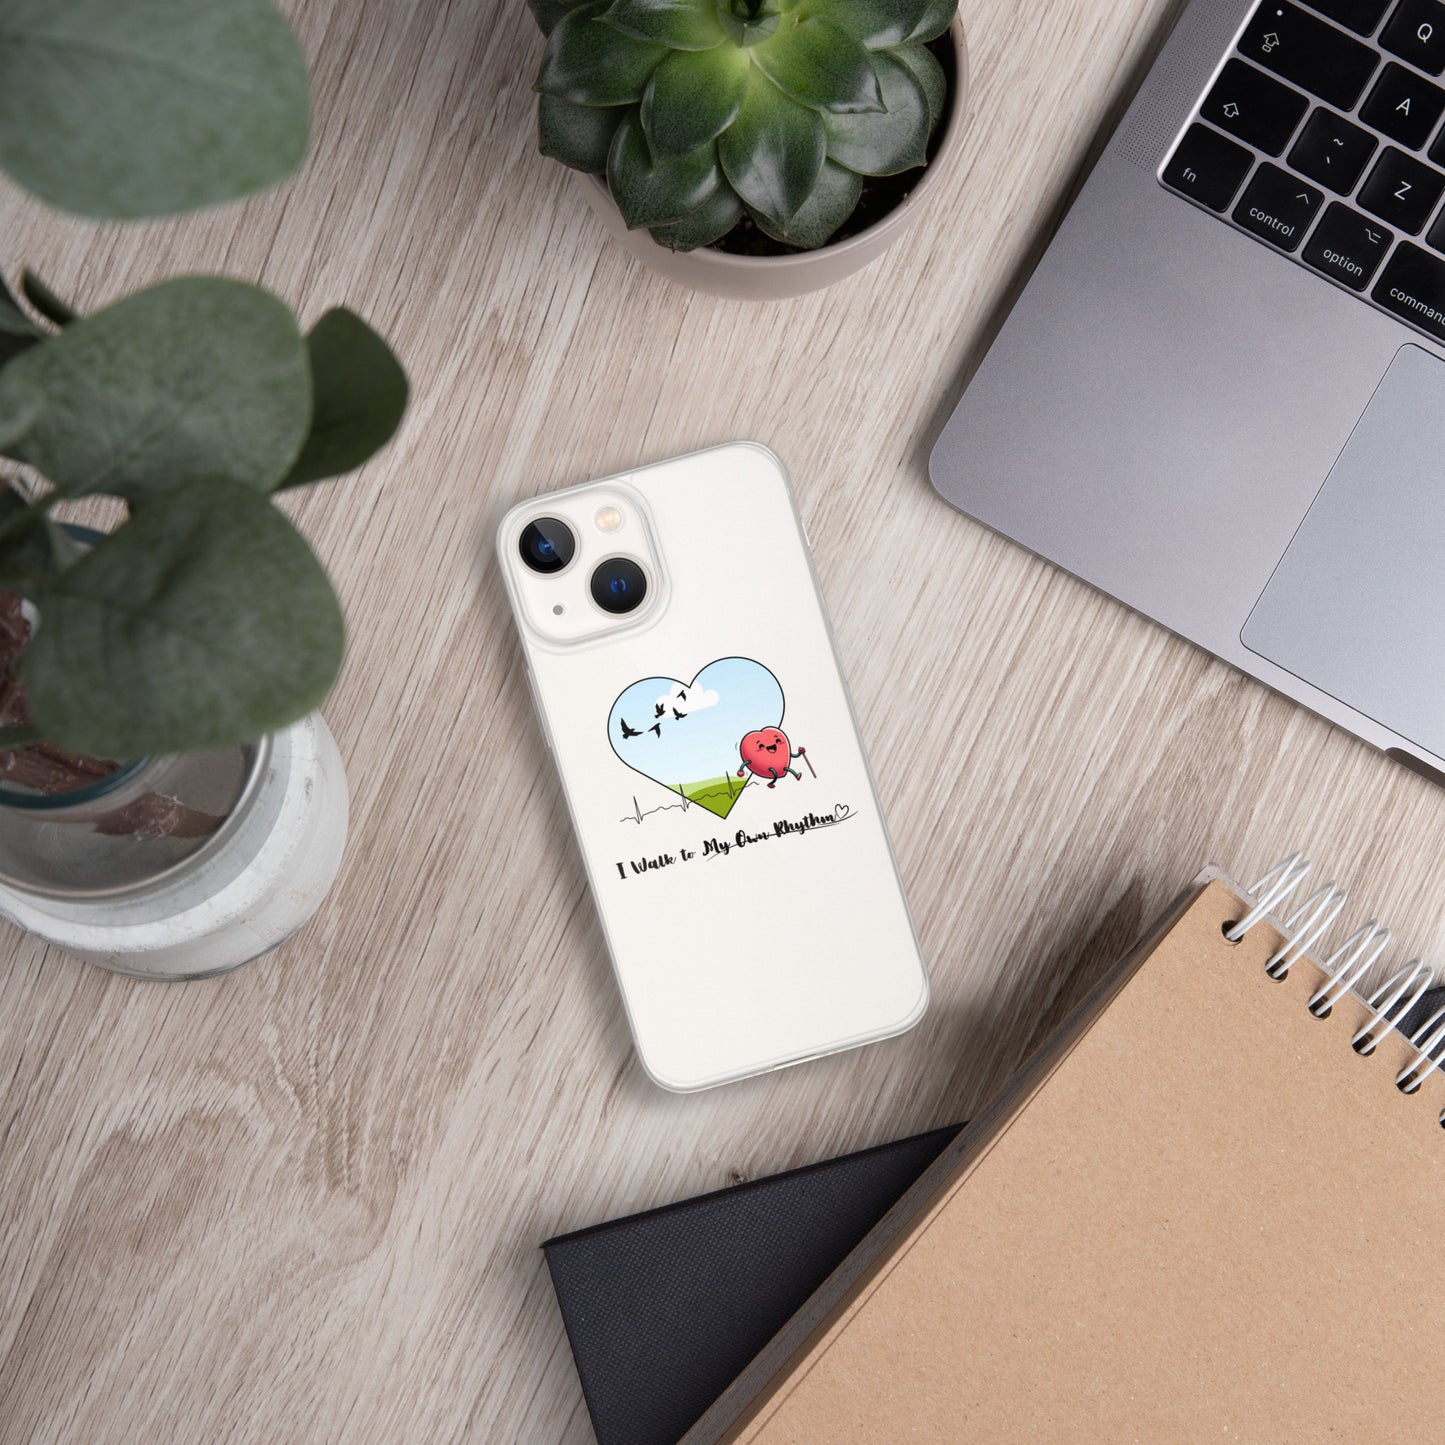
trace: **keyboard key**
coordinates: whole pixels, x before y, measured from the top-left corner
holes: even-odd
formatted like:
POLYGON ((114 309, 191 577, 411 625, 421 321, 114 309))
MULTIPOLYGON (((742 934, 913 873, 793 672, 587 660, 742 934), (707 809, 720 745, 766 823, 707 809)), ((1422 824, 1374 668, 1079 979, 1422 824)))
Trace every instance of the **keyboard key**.
POLYGON ((1362 121, 1412 149, 1420 149, 1429 138, 1445 107, 1445 91, 1391 61, 1384 68, 1359 112, 1362 121))
POLYGON ((1356 291, 1362 291, 1377 270, 1394 238, 1389 231, 1338 202, 1332 202, 1303 251, 1303 258, 1311 266, 1356 291))
POLYGON ((1284 250, 1295 250, 1324 203, 1323 194, 1277 167, 1264 162, 1251 180, 1233 213, 1234 219, 1247 229, 1284 250))
POLYGON ((1371 295, 1382 307, 1425 331, 1439 341, 1445 341, 1445 262, 1414 245, 1404 241, 1396 250, 1371 295))
POLYGON ((1445 5, 1435 0, 1401 0, 1381 33, 1380 42, 1384 48, 1431 75, 1440 76, 1445 69, 1445 5))
POLYGON ((1350 193, 1377 147, 1375 137, 1328 110, 1317 108, 1311 115, 1289 155, 1289 164, 1304 175, 1343 195, 1350 193))
POLYGON ((1363 36, 1371 35, 1388 5, 1388 0, 1306 0, 1310 7, 1363 36))
POLYGON ((1305 0, 1310 9, 1318 11, 1354 31, 1356 35, 1374 35, 1374 29, 1380 22, 1380 17, 1390 0, 1305 0))
POLYGON ((1251 153, 1236 143, 1196 123, 1186 133, 1163 173, 1165 183, 1218 212, 1223 212, 1235 196, 1254 159, 1251 153))
POLYGON ((1430 228, 1426 235, 1427 242, 1434 250, 1445 252, 1445 211, 1441 212, 1430 228))
POLYGON ((1445 189, 1445 176, 1392 147, 1387 147, 1376 162, 1359 193, 1358 202, 1365 209, 1400 230, 1413 234, 1419 233, 1445 189))
POLYGON ((1237 47, 1245 57, 1314 94, 1340 110, 1353 109, 1378 63, 1377 53, 1326 22, 1291 4, 1266 0, 1255 13, 1237 47))
POLYGON ((1229 60, 1201 108, 1201 117, 1270 155, 1279 156, 1309 107, 1306 97, 1270 78, 1258 70, 1237 60, 1229 60))

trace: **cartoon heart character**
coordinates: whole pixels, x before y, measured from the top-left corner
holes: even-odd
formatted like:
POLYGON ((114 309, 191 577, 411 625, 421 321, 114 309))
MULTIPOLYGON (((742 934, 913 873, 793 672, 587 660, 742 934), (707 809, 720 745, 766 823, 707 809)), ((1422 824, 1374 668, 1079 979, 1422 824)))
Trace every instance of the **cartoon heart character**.
POLYGON ((634 799, 634 816, 639 817, 663 807, 699 807, 725 819, 746 789, 733 777, 730 759, 738 757, 738 739, 748 728, 782 724, 785 704, 782 686, 772 672, 756 660, 731 655, 708 663, 689 681, 663 675, 640 679, 621 691, 609 714, 607 732, 612 751, 625 765, 673 794, 672 801, 649 809, 634 799))
POLYGON ((793 757, 804 757, 805 748, 793 748, 787 736, 778 727, 769 727, 748 733, 741 741, 739 750, 743 766, 736 771, 739 778, 750 771, 759 778, 768 778, 767 787, 773 788, 780 777, 787 773, 800 780, 802 774, 790 766, 793 757))

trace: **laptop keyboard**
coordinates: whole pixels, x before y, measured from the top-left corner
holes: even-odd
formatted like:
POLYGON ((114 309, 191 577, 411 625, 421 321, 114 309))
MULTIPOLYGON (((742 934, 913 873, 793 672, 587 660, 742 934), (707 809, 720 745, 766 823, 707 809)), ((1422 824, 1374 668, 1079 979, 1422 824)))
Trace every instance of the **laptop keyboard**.
POLYGON ((1445 88, 1436 82, 1445 72, 1445 4, 1437 0, 1311 0, 1308 5, 1262 0, 1161 171, 1163 184, 1442 343, 1445 339, 1445 88))

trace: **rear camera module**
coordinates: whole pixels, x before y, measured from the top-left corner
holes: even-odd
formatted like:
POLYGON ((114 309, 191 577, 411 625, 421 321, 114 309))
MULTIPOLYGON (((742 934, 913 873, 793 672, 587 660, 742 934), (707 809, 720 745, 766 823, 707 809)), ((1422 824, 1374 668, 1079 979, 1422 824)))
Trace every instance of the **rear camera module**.
POLYGON ((630 558, 616 557, 602 561, 592 573, 590 584, 591 597, 602 610, 617 615, 629 613, 642 604, 647 592, 647 578, 641 566, 630 558))
POLYGON ((529 569, 537 573, 550 574, 563 570, 572 559, 576 549, 576 539, 570 527, 559 518, 543 517, 530 522, 520 536, 519 549, 523 560, 529 569))

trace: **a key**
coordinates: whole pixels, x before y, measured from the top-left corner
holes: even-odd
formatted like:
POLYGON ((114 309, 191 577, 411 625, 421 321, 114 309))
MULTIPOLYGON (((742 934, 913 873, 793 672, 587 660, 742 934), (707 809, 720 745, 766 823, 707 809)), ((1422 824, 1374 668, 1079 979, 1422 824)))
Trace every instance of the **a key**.
POLYGON ((1359 112, 1362 121, 1412 149, 1420 149, 1429 138, 1445 107, 1445 92, 1402 66, 1391 62, 1381 72, 1359 112))
POLYGON ((1370 295, 1384 308, 1419 327, 1439 341, 1445 341, 1445 262, 1411 243, 1401 242, 1370 295))
POLYGON ((1352 110, 1379 61, 1375 52, 1326 22, 1291 4, 1264 0, 1238 43, 1240 52, 1249 59, 1342 110, 1352 110))
POLYGON ((1303 250, 1303 259, 1311 266, 1356 291, 1362 291, 1374 275, 1393 240, 1393 234, 1379 223, 1361 215, 1339 202, 1332 202, 1303 250))
POLYGON ((1328 110, 1316 108, 1307 121, 1289 156, 1289 164, 1303 174, 1342 195, 1350 194, 1377 146, 1376 139, 1367 132, 1328 110))
POLYGON ((1445 190, 1445 176, 1393 147, 1387 147, 1376 162, 1360 191, 1358 198, 1360 206, 1400 230, 1418 235, 1445 190))
POLYGON ((1435 0, 1401 0, 1382 31, 1379 41, 1384 48, 1431 75, 1440 76, 1445 69, 1445 5, 1435 0))
POLYGON ((1255 158, 1245 148, 1202 125, 1195 124, 1187 131, 1163 173, 1163 180, 1169 185, 1216 211, 1223 212, 1233 199, 1255 158))
POLYGON ((1202 118, 1270 155, 1279 156, 1308 108, 1306 97, 1239 60, 1229 60, 1201 108, 1202 118))
POLYGON ((1275 166, 1264 162, 1251 180, 1232 215, 1240 225, 1284 250, 1291 251, 1296 248, 1323 205, 1323 194, 1275 166))

